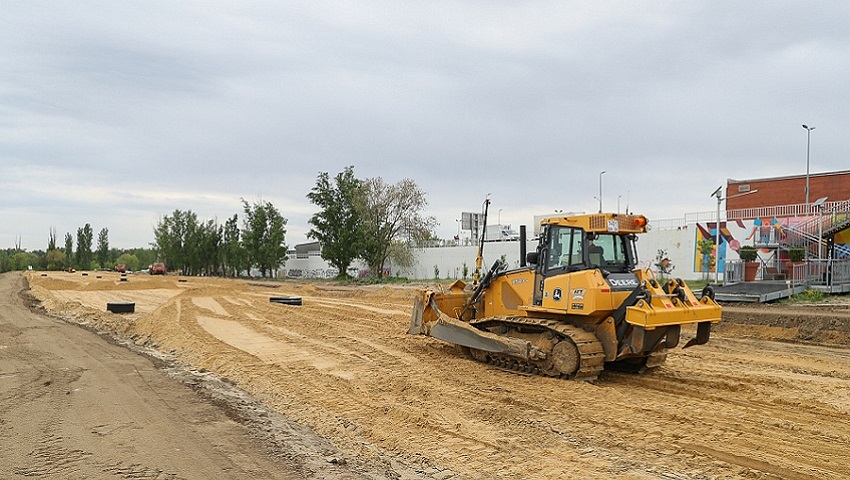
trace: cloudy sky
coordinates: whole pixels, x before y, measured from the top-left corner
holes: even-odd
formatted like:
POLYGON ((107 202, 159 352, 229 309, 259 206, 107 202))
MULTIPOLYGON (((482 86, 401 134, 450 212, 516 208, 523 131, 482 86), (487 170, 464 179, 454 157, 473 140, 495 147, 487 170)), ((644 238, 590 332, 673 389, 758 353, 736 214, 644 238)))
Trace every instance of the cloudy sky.
POLYGON ((716 208, 710 193, 727 180, 806 173, 806 124, 812 125, 811 173, 849 169, 850 144, 850 4, 843 2, 596 2, 406 2, 402 1, 278 2, 49 2, 0 0, 0 247, 45 248, 51 227, 62 237, 89 222, 96 232, 107 226, 112 247, 148 246, 158 219, 176 209, 195 211, 201 219, 224 219, 241 210, 240 198, 271 201, 289 219, 287 244, 304 242, 314 208, 306 198, 320 171, 336 174, 350 164, 359 178, 412 179, 425 191, 441 237, 454 236, 461 211, 478 211, 485 196, 491 194, 491 223, 531 224, 533 215, 559 210, 596 212, 602 170, 604 210, 630 209, 658 220, 716 208))

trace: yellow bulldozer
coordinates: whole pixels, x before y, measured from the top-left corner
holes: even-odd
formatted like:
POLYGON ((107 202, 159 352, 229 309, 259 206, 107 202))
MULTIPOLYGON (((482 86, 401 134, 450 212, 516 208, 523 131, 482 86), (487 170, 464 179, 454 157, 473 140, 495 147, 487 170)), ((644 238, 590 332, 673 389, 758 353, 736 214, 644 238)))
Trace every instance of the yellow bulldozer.
POLYGON ((711 325, 721 320, 721 308, 714 300, 713 288, 706 286, 698 298, 682 279, 671 279, 660 282, 650 269, 637 268, 636 236, 647 231, 647 218, 641 215, 602 213, 549 218, 542 221, 537 250, 526 254, 524 228, 520 232, 520 268, 507 270, 501 259, 479 280, 484 244, 482 237, 479 247, 473 284, 469 286, 459 280, 446 289, 420 291, 415 299, 409 333, 430 336, 463 347, 473 359, 505 368, 543 375, 581 380, 595 380, 604 368, 640 372, 664 364, 668 350, 678 346, 683 325, 696 325, 695 335, 685 346, 704 344, 709 340, 711 325))

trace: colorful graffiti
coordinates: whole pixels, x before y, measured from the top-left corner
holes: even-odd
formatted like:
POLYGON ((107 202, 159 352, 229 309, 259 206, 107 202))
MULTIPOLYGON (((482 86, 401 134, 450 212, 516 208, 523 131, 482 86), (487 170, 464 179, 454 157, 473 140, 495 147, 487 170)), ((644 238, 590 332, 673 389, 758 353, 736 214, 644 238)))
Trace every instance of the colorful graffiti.
MULTIPOLYGON (((714 273, 716 267, 720 273, 724 272, 724 266, 727 256, 727 246, 734 251, 737 252, 740 247, 740 242, 734 238, 733 234, 728 227, 727 222, 720 222, 720 234, 719 238, 720 242, 719 249, 717 243, 717 222, 711 222, 703 224, 697 224, 694 257, 694 272, 714 273), (707 241, 711 243, 713 247, 711 253, 701 254, 699 246, 701 241, 707 241), (715 262, 711 262, 711 256, 718 260, 715 262)), ((745 228, 742 222, 739 220, 734 222, 741 229, 745 228)))
MULTIPOLYGON (((773 254, 779 259, 784 259, 783 246, 787 247, 787 242, 793 243, 793 238, 801 234, 795 232, 800 225, 806 222, 811 222, 811 218, 801 217, 766 217, 746 221, 738 220, 720 223, 720 247, 716 245, 717 226, 716 222, 697 224, 694 246, 694 272, 713 273, 715 270, 710 256, 719 257, 717 264, 720 272, 724 272, 724 264, 728 256, 728 249, 737 253, 743 243, 757 247, 764 259, 773 254), (712 246, 711 253, 700 253, 700 241, 708 241, 712 246), (739 241, 735 237, 744 239, 739 241)), ((835 258, 850 256, 850 227, 834 234, 835 258)), ((839 223, 833 219, 833 224, 839 223)))

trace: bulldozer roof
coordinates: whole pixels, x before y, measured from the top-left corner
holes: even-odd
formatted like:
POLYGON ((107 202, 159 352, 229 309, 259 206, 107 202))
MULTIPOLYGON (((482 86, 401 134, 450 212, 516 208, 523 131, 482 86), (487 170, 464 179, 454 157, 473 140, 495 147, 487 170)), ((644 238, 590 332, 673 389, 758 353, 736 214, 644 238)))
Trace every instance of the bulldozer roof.
POLYGON ((648 219, 642 215, 638 215, 611 213, 600 213, 596 214, 573 215, 560 217, 550 217, 541 221, 541 225, 554 225, 574 227, 580 228, 588 232, 607 233, 645 233, 647 230, 648 219))

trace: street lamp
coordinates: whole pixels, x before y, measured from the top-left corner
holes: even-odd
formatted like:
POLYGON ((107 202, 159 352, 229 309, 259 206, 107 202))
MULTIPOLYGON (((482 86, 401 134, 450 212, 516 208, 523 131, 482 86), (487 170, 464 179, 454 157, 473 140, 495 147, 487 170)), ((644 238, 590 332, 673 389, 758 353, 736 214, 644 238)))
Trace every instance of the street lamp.
POLYGON ((602 194, 603 190, 602 177, 606 172, 607 171, 601 171, 599 175, 599 194, 598 198, 599 202, 599 213, 602 213, 603 206, 602 205, 602 194))
MULTIPOLYGON (((717 198, 716 228, 715 239, 715 285, 719 285, 720 248, 720 242, 721 220, 720 214, 721 210, 721 201, 748 195, 758 193, 758 189, 726 197, 722 197, 722 190, 723 186, 721 185, 709 196, 717 198)), ((724 270, 724 276, 726 273, 724 270)))
POLYGON ((501 227, 501 222, 500 218, 501 212, 503 209, 500 208, 498 211, 498 223, 501 227))
POLYGON ((620 211, 620 202, 622 195, 618 195, 617 204, 617 212, 619 215, 620 211))
POLYGON ((808 216, 810 207, 809 204, 809 197, 810 157, 810 137, 811 131, 815 129, 815 126, 810 127, 803 123, 802 127, 807 130, 807 153, 806 158, 807 162, 806 169, 806 181, 805 194, 806 212, 806 216, 808 216))
POLYGON ((720 211, 721 203, 723 200, 721 191, 722 189, 722 185, 713 192, 711 196, 716 196, 717 200, 716 226, 715 247, 715 285, 719 285, 719 273, 720 251, 720 211))

